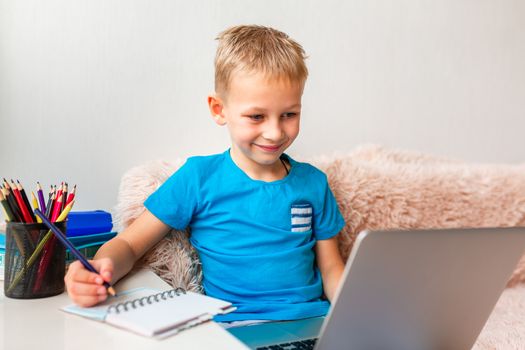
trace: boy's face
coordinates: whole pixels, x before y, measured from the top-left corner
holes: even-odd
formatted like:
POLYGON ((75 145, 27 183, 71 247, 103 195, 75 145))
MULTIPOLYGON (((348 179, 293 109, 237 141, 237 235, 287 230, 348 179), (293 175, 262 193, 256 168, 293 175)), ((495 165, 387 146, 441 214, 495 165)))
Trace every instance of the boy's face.
POLYGON ((225 100, 215 96, 209 96, 208 101, 212 115, 218 124, 227 126, 232 140, 231 155, 235 162, 246 172, 252 176, 264 176, 269 173, 275 173, 284 169, 278 158, 293 143, 299 132, 300 124, 301 102, 304 84, 285 80, 268 79, 263 74, 256 74, 236 73, 231 81, 230 87, 225 100))

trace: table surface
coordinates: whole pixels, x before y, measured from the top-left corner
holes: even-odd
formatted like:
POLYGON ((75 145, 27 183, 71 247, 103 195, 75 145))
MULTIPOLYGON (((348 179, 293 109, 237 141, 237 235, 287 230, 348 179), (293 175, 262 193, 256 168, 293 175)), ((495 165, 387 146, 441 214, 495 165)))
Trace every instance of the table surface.
MULTIPOLYGON (((142 349, 230 349, 248 349, 244 345, 215 322, 208 322, 184 331, 176 335, 163 340, 159 340, 140 336, 104 323, 88 319, 61 311, 61 307, 72 304, 66 293, 52 297, 39 299, 23 300, 7 298, 3 292, 3 280, 0 284, 2 290, 0 297, 0 349, 37 349, 42 350, 51 349, 55 350, 68 349, 84 350, 103 349, 123 349, 127 350, 142 349)), ((171 287, 152 272, 147 270, 139 270, 132 273, 115 286, 117 292, 128 289, 145 286, 162 289, 167 289, 171 287)))

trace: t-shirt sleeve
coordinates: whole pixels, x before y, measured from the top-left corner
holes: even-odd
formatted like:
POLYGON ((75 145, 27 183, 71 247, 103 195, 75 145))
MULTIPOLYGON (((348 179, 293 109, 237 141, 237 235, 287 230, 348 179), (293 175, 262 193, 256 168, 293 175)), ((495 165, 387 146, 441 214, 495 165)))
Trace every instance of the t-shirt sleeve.
POLYGON ((199 177, 195 162, 190 158, 153 193, 144 201, 144 206, 155 216, 165 224, 175 229, 183 230, 188 226, 198 206, 198 185, 199 177))
POLYGON ((339 209, 335 198, 330 188, 325 173, 322 174, 321 199, 321 204, 318 210, 314 210, 314 226, 313 228, 316 239, 321 240, 325 240, 333 237, 339 233, 345 225, 344 219, 339 209))

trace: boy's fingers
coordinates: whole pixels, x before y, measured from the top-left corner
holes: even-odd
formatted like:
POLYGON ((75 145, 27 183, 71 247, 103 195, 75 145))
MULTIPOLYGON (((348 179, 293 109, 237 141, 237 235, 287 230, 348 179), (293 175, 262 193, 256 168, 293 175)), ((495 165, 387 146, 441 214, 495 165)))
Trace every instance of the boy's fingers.
POLYGON ((69 267, 68 272, 66 276, 66 280, 70 279, 77 282, 87 282, 101 284, 105 281, 110 282, 112 278, 113 264, 110 259, 104 258, 105 259, 93 260, 89 261, 92 265, 99 273, 95 273, 88 270, 78 261, 73 262, 69 267))
POLYGON ((73 262, 69 267, 66 275, 64 279, 68 293, 75 304, 83 307, 87 307, 95 305, 107 299, 107 291, 103 284, 104 280, 110 281, 113 269, 113 265, 111 259, 101 259, 99 260, 89 261, 97 271, 103 271, 103 276, 97 273, 92 272, 88 270, 78 261, 73 262))
POLYGON ((112 273, 109 271, 105 271, 101 273, 102 278, 107 282, 111 282, 112 280, 112 273))
POLYGON ((68 290, 69 294, 75 297, 85 297, 87 296, 92 297, 97 296, 102 296, 107 294, 106 287, 94 284, 80 283, 73 283, 68 286, 68 290))
POLYGON ((103 283, 103 281, 102 277, 98 274, 89 271, 84 269, 80 269, 71 274, 71 279, 73 282, 84 283, 88 283, 95 284, 99 285, 103 283))
POLYGON ((107 258, 106 258, 101 259, 92 261, 93 266, 99 273, 105 281, 110 282, 112 278, 113 267, 113 263, 111 259, 107 258))

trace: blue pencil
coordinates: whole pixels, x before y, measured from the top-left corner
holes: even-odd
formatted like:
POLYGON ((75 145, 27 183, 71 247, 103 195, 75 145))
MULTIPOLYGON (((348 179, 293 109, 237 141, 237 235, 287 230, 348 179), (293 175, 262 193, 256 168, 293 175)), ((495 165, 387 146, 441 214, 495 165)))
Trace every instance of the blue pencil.
MULTIPOLYGON (((35 209, 34 213, 41 218, 43 223, 48 227, 64 246, 68 248, 73 255, 82 263, 84 267, 90 271, 98 274, 98 272, 87 260, 75 247, 57 227, 52 223, 49 220, 39 209, 35 209)), ((104 285, 110 295, 115 296, 116 294, 114 289, 108 282, 104 281, 104 285)))

